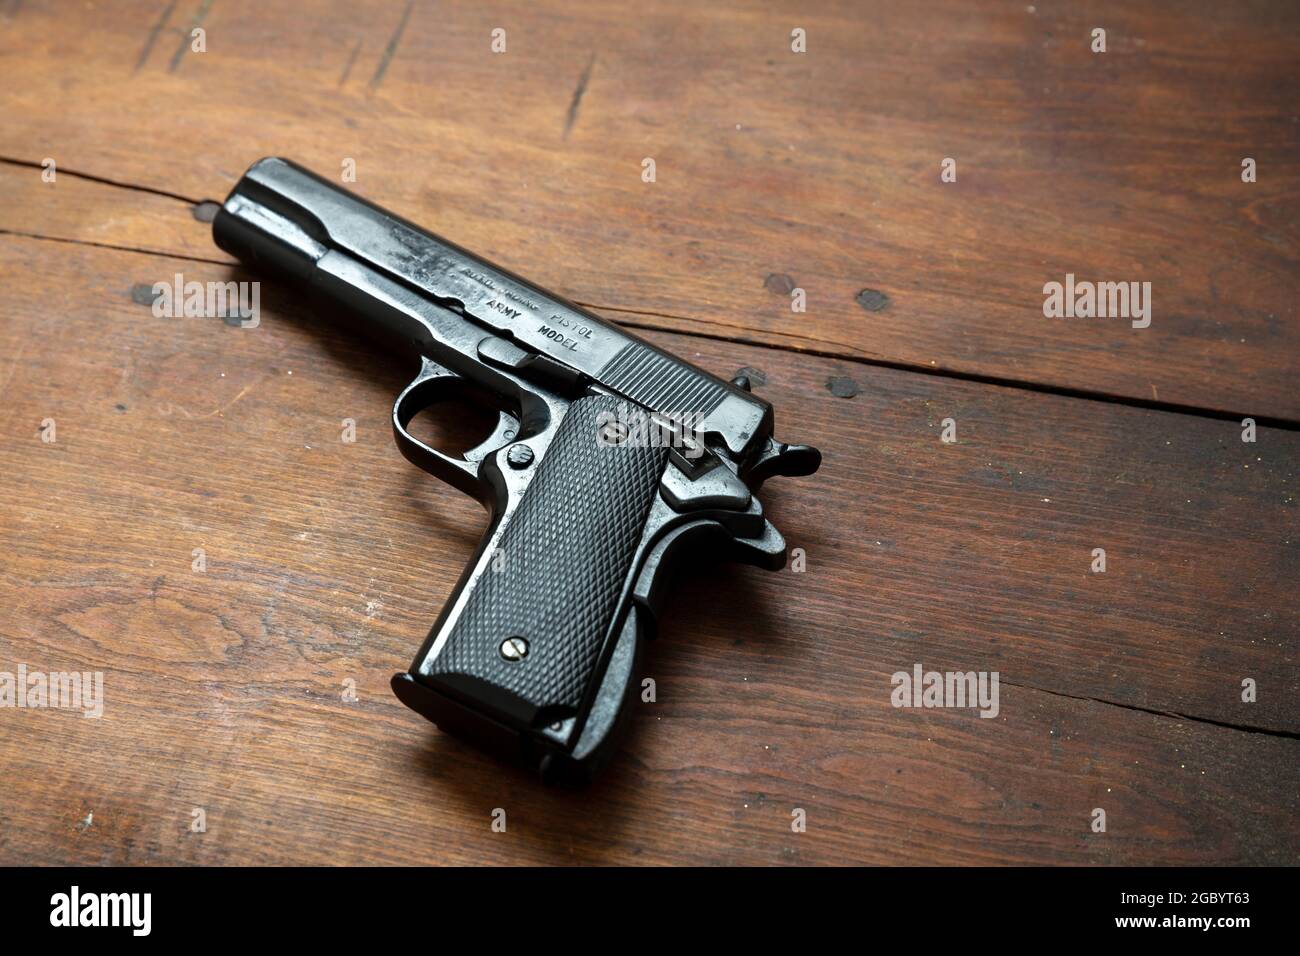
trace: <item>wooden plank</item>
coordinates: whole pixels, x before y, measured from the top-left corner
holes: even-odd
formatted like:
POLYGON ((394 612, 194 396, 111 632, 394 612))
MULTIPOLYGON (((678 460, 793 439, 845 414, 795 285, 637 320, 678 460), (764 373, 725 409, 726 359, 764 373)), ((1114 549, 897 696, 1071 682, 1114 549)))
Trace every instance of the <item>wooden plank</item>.
POLYGON ((135 188, 122 187, 56 172, 53 182, 43 181, 41 168, 0 163, 0 235, 40 238, 146 252, 221 263, 235 262, 213 243, 210 222, 215 209, 135 188))
MULTIPOLYGON (((357 190, 576 299, 667 329, 1258 416, 1300 420, 1300 325, 1295 320, 1300 127, 1292 120, 1300 7, 1262 3, 1094 4, 1085 12, 1050 4, 832 3, 804 5, 648 3, 628 18, 624 4, 593 0, 552 8, 526 2, 398 7, 373 1, 328 5, 316 17, 242 0, 178 6, 160 29, 161 2, 54 4, 21 8, 0 31, 0 52, 22 84, 11 94, 0 136, 0 154, 32 163, 51 155, 66 168, 198 199, 218 198, 260 154, 285 154, 330 174, 357 160, 357 190), (1043 285, 1069 274, 1088 281, 1151 281, 1152 324, 1043 318, 1043 285), (183 35, 201 8, 208 52, 187 53, 183 35), (789 287, 806 290, 808 313, 790 312, 789 287), (790 53, 790 30, 807 30, 808 53, 790 53), (1108 29, 1107 53, 1090 52, 1091 30, 1108 29), (939 181, 944 157, 957 159, 958 181, 939 181), (1241 182, 1242 158, 1258 162, 1258 182, 1241 182), (491 53, 492 29, 506 29, 507 52, 491 53), (641 181, 643 158, 656 159, 657 182, 641 181)), ((81 238, 114 233, 115 226, 90 216, 75 224, 81 238)), ((142 247, 181 249, 171 236, 148 236, 142 247)), ((0 226, 32 214, 4 206, 0 226)))
POLYGON ((761 368, 785 438, 816 442, 828 456, 818 477, 766 487, 769 512, 809 560, 804 574, 728 569, 682 584, 649 659, 659 698, 637 715, 632 739, 609 775, 587 794, 554 793, 435 731, 389 695, 387 676, 404 668, 472 550, 483 520, 475 505, 405 464, 391 445, 385 415, 408 371, 325 325, 288 290, 264 284, 262 324, 245 330, 210 319, 156 319, 131 289, 170 278, 228 279, 226 267, 12 236, 0 241, 0 446, 0 670, 103 670, 107 705, 98 721, 67 712, 0 709, 0 760, 11 783, 0 803, 0 857, 7 862, 954 862, 1294 862, 1299 847, 1294 497, 1298 436, 1265 428, 1246 446, 1231 423, 993 387, 658 332, 654 341, 725 375, 742 365, 761 368), (890 675, 920 662, 926 669, 999 671, 1000 714, 893 708, 890 675), (1108 572, 1089 574, 1092 547, 1107 548, 1108 572), (809 812, 808 833, 790 832, 793 808, 809 812), (1258 703, 1240 702, 1244 677, 1259 682, 1258 703), (833 396, 830 379, 852 379, 854 398, 833 396), (956 419, 958 443, 938 440, 943 418, 956 419), (208 833, 189 832, 194 807, 207 811, 208 833), (508 833, 491 833, 490 813, 507 809, 508 833), (1107 810, 1107 834, 1088 829, 1095 807, 1107 810), (356 419, 358 441, 340 441, 342 418, 356 419), (37 437, 45 418, 56 420, 56 442, 37 437), (193 572, 193 548, 205 549, 206 572, 193 572))

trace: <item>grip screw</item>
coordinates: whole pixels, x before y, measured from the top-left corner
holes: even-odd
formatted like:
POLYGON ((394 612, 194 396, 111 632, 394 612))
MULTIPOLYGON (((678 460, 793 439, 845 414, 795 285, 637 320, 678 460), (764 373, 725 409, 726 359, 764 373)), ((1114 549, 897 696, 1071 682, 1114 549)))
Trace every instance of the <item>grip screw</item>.
POLYGON ((629 436, 629 429, 623 423, 615 421, 603 424, 598 430, 598 443, 603 446, 622 446, 629 436))
POLYGON ((517 443, 510 447, 507 453, 507 461, 510 467, 517 470, 528 467, 533 462, 534 454, 532 450, 528 445, 521 443, 517 443))
POLYGON ((511 637, 503 641, 499 649, 501 657, 509 662, 518 662, 527 656, 529 648, 527 641, 521 637, 511 637))

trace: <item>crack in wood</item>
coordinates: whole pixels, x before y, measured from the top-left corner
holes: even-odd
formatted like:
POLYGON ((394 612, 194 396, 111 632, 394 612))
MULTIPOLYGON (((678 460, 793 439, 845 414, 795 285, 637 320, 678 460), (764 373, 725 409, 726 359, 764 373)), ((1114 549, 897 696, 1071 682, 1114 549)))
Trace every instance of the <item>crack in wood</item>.
POLYGON ((178 253, 78 239, 50 236, 4 228, 0 228, 0 236, 11 236, 41 241, 70 244, 163 258, 171 258, 222 266, 234 266, 232 261, 206 258, 178 253))
MULTIPOLYGON (((57 166, 57 175, 66 176, 117 188, 141 192, 175 200, 194 206, 204 201, 190 198, 177 193, 158 188, 125 182, 98 175, 64 167, 57 166)), ((40 170, 44 169, 43 163, 0 155, 0 164, 40 170)))
POLYGON ((1213 726, 1240 732, 1300 740, 1300 732, 1267 728, 1246 724, 1231 722, 1119 702, 1085 695, 1076 695, 1032 685, 1015 683, 1000 677, 1001 684, 1046 694, 1056 697, 1072 700, 1095 703, 1163 718, 1213 726))

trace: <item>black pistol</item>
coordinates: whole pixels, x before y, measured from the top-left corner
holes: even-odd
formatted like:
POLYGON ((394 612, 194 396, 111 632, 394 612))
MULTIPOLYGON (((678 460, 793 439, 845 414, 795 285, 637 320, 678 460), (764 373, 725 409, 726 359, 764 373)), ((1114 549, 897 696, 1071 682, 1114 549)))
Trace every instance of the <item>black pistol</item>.
POLYGON ((666 594, 669 568, 682 552, 708 548, 719 557, 777 570, 786 563, 786 542, 765 517, 755 493, 770 475, 810 475, 821 464, 819 451, 774 440, 772 405, 750 393, 747 380, 724 381, 283 159, 267 157, 248 169, 213 220, 215 243, 256 271, 299 283, 339 304, 355 323, 419 362, 419 372, 394 403, 392 429, 406 459, 480 500, 491 514, 488 530, 407 673, 395 674, 391 684, 398 698, 445 730, 538 769, 547 780, 586 779, 607 760, 636 691, 640 652, 666 594), (461 455, 448 455, 410 435, 406 427, 418 412, 453 395, 487 403, 499 416, 486 441, 461 455))

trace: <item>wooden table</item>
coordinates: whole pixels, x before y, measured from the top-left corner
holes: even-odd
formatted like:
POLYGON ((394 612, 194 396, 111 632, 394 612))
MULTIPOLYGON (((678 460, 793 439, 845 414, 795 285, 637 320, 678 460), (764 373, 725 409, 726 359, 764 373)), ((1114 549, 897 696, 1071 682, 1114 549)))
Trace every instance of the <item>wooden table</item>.
POLYGON ((465 3, 327 2, 281 10, 250 0, 135 0, 95 4, 1 0, 0 30, 0 671, 103 671, 104 713, 0 708, 0 863, 1295 863, 1300 846, 1298 609, 1300 137, 1294 3, 816 3, 465 3), (411 369, 325 325, 284 285, 264 282, 259 327, 152 315, 155 281, 251 279, 211 243, 211 207, 254 159, 274 153, 336 176, 354 160, 358 192, 725 376, 750 366, 778 411, 778 435, 824 449, 822 472, 765 488, 768 512, 808 559, 804 573, 727 568, 681 583, 648 659, 658 700, 640 706, 623 754, 592 790, 554 791, 438 732, 390 695, 485 526, 479 506, 400 460, 385 421, 411 369), (1000 712, 892 707, 892 673, 924 669, 999 672, 1000 712), (1078 280, 1151 282, 1152 320, 1045 318, 1043 285, 1078 280))

